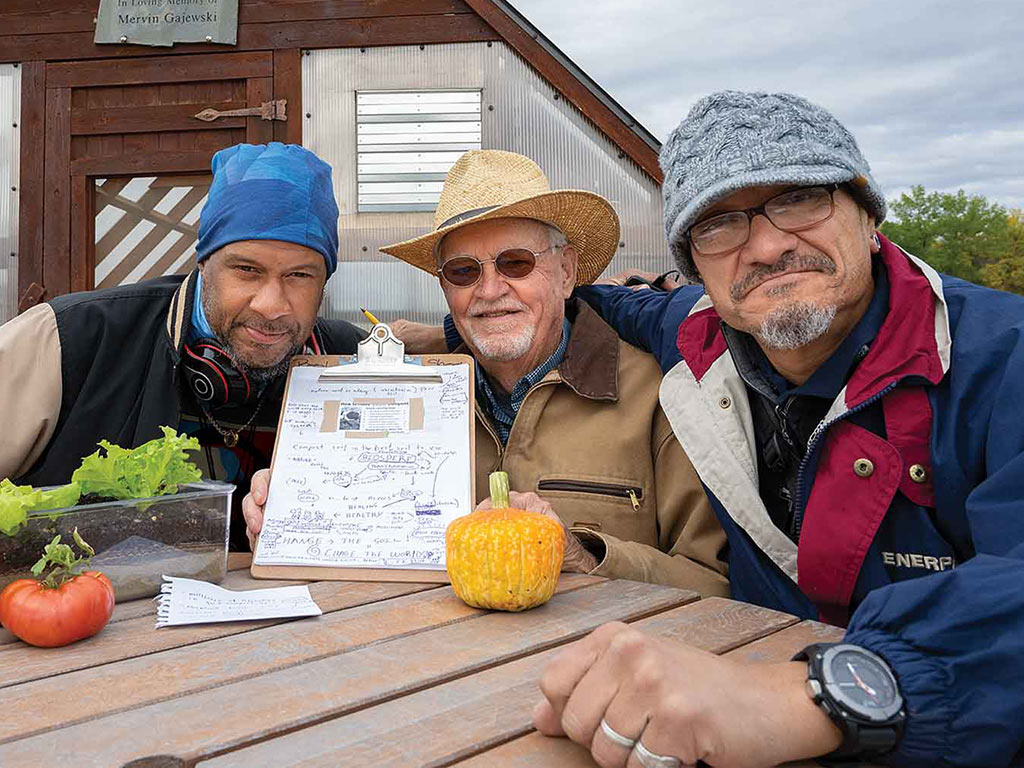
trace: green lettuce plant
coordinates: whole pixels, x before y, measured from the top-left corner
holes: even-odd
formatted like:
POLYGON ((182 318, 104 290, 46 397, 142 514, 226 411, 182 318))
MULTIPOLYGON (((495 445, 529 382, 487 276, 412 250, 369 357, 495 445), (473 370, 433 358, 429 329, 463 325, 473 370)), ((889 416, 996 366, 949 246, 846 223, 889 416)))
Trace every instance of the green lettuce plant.
POLYGON ((171 427, 161 426, 164 437, 152 440, 134 449, 126 449, 104 440, 99 442, 100 450, 84 458, 80 467, 72 474, 72 482, 79 485, 82 495, 93 494, 120 500, 155 496, 176 493, 179 485, 199 481, 202 473, 187 457, 187 451, 199 451, 200 445, 196 438, 179 435, 171 427))
POLYGON ((103 440, 99 443, 100 449, 85 458, 74 473, 70 484, 47 490, 36 489, 30 486, 18 486, 8 479, 0 480, 0 533, 10 536, 25 523, 30 512, 60 509, 76 505, 82 496, 89 494, 121 500, 156 496, 177 493, 179 485, 202 480, 201 472, 187 457, 187 451, 199 451, 200 445, 196 438, 179 435, 170 427, 162 426, 163 437, 152 440, 134 449, 126 449, 103 440))
POLYGON ((11 535, 26 522, 29 512, 62 508, 72 506, 78 503, 81 493, 78 483, 73 483, 48 490, 40 490, 27 486, 19 486, 4 478, 0 483, 0 533, 11 535))

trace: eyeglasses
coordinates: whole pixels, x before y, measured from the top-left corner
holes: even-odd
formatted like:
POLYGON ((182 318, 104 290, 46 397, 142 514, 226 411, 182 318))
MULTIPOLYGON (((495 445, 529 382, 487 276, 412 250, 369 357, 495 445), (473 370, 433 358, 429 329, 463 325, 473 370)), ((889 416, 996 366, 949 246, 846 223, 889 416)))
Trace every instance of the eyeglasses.
POLYGON ((541 255, 561 246, 551 246, 536 253, 524 247, 515 247, 502 250, 492 259, 481 260, 467 255, 457 255, 446 260, 437 272, 450 284, 457 287, 469 287, 475 285, 481 278, 484 264, 493 262, 497 272, 505 278, 517 280, 527 277, 535 268, 537 260, 541 255))
POLYGON ((758 207, 728 212, 713 216, 697 223, 688 230, 687 237, 697 252, 703 256, 718 256, 738 248, 749 240, 752 221, 755 215, 764 214, 776 228, 786 232, 797 232, 814 226, 831 218, 835 211, 833 195, 840 185, 834 184, 829 186, 819 186, 805 187, 784 192, 771 198, 758 207))

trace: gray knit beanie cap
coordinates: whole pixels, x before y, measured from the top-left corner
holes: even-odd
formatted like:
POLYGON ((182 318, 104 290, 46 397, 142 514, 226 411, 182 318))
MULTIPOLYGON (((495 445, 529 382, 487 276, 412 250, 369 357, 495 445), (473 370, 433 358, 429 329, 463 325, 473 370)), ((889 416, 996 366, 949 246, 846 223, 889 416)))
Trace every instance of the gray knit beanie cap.
POLYGON ((886 201, 852 135, 830 112, 794 94, 726 91, 711 94, 697 102, 664 144, 659 160, 664 176, 665 228, 669 246, 681 272, 693 281, 701 281, 684 235, 699 216, 718 200, 746 187, 782 184, 825 184, 851 182, 859 204, 880 223, 886 214, 886 201))

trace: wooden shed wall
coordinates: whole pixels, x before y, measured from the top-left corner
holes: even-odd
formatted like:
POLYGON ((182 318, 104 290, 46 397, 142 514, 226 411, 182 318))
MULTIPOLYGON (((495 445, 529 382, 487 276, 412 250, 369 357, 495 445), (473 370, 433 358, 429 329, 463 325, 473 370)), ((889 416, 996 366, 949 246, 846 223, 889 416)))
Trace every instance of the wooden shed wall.
POLYGON ((240 141, 302 141, 301 58, 303 49, 405 45, 504 40, 552 84, 553 90, 575 105, 657 182, 661 181, 655 153, 583 83, 490 0, 239 0, 238 45, 184 44, 170 48, 93 44, 98 0, 4 0, 0 5, 0 62, 17 62, 22 68, 22 111, 19 268, 19 311, 60 293, 92 287, 92 227, 94 216, 91 179, 103 176, 205 172, 214 151, 240 141), (269 123, 255 118, 228 118, 207 125, 192 117, 207 105, 226 110, 282 98, 288 101, 289 121, 269 123))

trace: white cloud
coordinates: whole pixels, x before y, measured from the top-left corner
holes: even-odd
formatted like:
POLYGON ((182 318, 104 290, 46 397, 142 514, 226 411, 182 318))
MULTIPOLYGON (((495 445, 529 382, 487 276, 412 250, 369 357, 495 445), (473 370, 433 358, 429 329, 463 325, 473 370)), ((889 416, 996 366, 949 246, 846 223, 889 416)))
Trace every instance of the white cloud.
POLYGON ((689 0, 513 0, 518 9, 655 135, 664 138, 700 96, 723 88, 796 92, 832 110, 854 133, 886 193, 891 197, 917 183, 938 190, 963 189, 1009 206, 1024 208, 1024 17, 1017 0, 981 0, 971 4, 949 0, 849 0, 845 2, 736 0, 714 3, 689 0))

